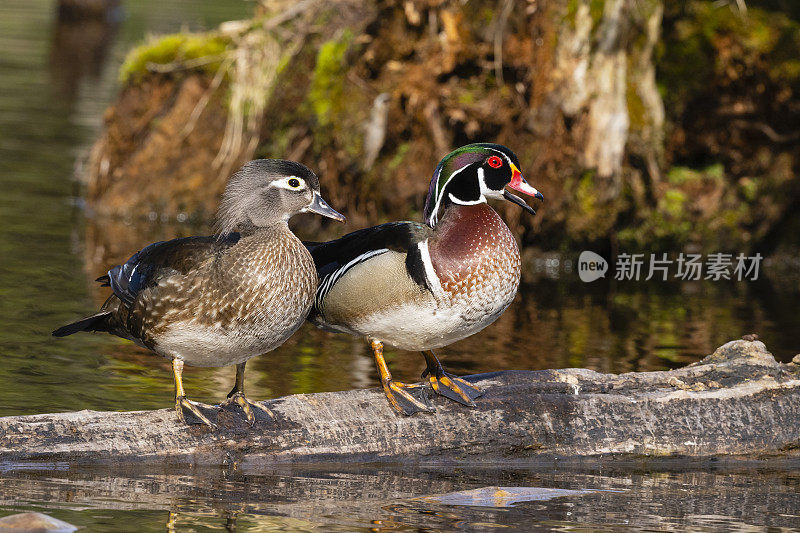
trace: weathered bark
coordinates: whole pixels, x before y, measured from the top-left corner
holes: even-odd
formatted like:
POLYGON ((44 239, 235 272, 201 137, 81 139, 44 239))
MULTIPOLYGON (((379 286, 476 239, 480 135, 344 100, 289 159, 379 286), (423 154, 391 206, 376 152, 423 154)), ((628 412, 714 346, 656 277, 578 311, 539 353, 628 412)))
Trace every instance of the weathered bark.
POLYGON ((760 341, 729 342, 700 363, 673 371, 612 375, 581 369, 537 371, 510 371, 471 377, 485 392, 476 409, 468 409, 437 397, 432 399, 437 413, 403 418, 392 411, 379 389, 288 396, 264 403, 277 415, 274 421, 260 421, 252 428, 228 411, 219 411, 217 429, 179 424, 172 410, 115 413, 87 411, 0 418, 0 462, 41 461, 118 465, 129 463, 169 464, 250 465, 291 462, 343 461, 447 461, 614 454, 705 456, 723 454, 757 454, 790 452, 800 447, 800 368, 794 364, 778 364, 760 341))

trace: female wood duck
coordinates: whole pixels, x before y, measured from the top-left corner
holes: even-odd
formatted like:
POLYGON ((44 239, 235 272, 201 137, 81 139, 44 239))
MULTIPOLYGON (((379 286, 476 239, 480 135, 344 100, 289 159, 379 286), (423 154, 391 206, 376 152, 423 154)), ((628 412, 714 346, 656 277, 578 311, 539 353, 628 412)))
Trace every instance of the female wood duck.
POLYGON ((393 222, 357 231, 328 243, 307 243, 319 272, 320 283, 309 320, 324 329, 366 337, 371 343, 385 393, 391 405, 399 412, 406 415, 432 410, 421 387, 394 382, 383 357, 383 343, 389 343, 401 349, 422 351, 427 363, 427 375, 435 392, 467 406, 475 406, 473 400, 482 394, 480 390, 460 378, 447 374, 431 350, 445 346, 476 333, 495 321, 513 300, 520 282, 520 257, 516 241, 500 217, 487 203, 487 199, 505 199, 517 204, 532 214, 536 213, 525 201, 507 191, 505 186, 543 200, 543 196, 523 179, 516 154, 504 146, 493 144, 473 144, 457 149, 441 160, 433 176, 424 209, 425 225, 413 222, 393 222))
POLYGON ((297 163, 283 160, 255 160, 247 163, 231 178, 224 193, 217 217, 217 235, 207 237, 189 237, 151 244, 135 254, 124 264, 115 267, 98 280, 110 286, 113 291, 98 313, 56 330, 53 335, 61 337, 80 331, 104 331, 133 341, 172 361, 176 387, 176 409, 182 421, 214 425, 195 403, 186 398, 181 377, 184 364, 207 367, 236 365, 236 381, 224 405, 239 406, 251 424, 256 420, 251 406, 267 410, 245 398, 243 384, 246 360, 278 347, 301 326, 312 306, 318 278, 311 255, 288 227, 288 221, 295 213, 312 212, 341 221, 345 219, 320 197, 319 179, 311 170, 297 163))

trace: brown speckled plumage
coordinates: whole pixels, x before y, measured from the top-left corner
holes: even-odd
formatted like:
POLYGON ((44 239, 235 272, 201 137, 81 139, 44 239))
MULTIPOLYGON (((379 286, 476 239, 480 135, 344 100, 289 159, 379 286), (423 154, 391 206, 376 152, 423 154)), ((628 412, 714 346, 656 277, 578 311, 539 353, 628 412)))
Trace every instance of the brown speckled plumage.
POLYGON ((310 169, 292 161, 263 159, 248 162, 232 176, 227 185, 218 211, 216 236, 190 237, 155 243, 144 248, 97 280, 112 288, 113 293, 98 313, 56 329, 52 335, 62 337, 81 331, 104 331, 129 339, 171 360, 175 383, 175 407, 180 421, 215 427, 214 416, 186 397, 182 379, 184 365, 211 367, 236 365, 235 383, 222 407, 239 409, 251 425, 257 421, 256 411, 271 417, 269 409, 247 399, 244 393, 244 373, 247 360, 276 348, 299 328, 311 310, 319 279, 311 254, 289 229, 288 221, 295 213, 312 212, 341 221, 345 219, 320 197, 318 179, 310 169))
POLYGON ((284 223, 273 227, 265 228, 243 238, 220 253, 212 253, 184 275, 177 272, 160 278, 154 285, 143 290, 130 310, 114 295, 104 306, 105 310, 114 311, 108 319, 109 330, 118 335, 130 338, 166 357, 179 357, 194 366, 220 366, 238 363, 270 350, 284 342, 302 323, 312 304, 318 280, 310 254, 284 223), (227 347, 204 345, 202 338, 198 338, 193 351, 181 350, 172 341, 174 331, 199 332, 227 340, 227 347))
POLYGON ((300 327, 311 309, 318 284, 318 275, 309 251, 288 228, 288 220, 297 213, 310 212, 344 221, 320 196, 318 179, 311 170, 297 163, 283 160, 255 160, 247 163, 229 180, 219 208, 216 235, 207 237, 189 237, 151 244, 135 254, 125 263, 114 267, 98 280, 110 286, 113 292, 98 313, 57 329, 52 335, 60 337, 83 331, 104 331, 129 339, 173 361, 176 384, 176 408, 182 419, 187 411, 202 423, 214 425, 197 407, 185 398, 181 378, 184 363, 194 366, 237 366, 236 382, 228 398, 243 410, 249 422, 256 420, 243 391, 244 363, 252 357, 269 351, 280 345, 300 327))

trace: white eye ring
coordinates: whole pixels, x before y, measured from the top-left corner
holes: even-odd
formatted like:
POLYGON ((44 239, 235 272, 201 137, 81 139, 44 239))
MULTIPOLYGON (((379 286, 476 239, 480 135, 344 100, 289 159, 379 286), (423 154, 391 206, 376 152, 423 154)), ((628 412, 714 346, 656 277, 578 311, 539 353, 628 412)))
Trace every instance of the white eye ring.
POLYGON ((297 176, 289 176, 274 181, 269 184, 269 187, 274 187, 281 188, 292 191, 299 191, 303 190, 307 188, 307 184, 305 180, 297 176))

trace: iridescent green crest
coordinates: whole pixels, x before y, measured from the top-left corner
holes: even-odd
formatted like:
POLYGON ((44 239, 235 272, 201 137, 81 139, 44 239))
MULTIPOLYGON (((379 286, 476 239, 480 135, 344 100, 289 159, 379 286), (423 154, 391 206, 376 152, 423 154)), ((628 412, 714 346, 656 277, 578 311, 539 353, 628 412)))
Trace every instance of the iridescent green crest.
POLYGON ((507 148, 501 145, 489 143, 477 143, 460 147, 447 155, 440 161, 435 171, 429 187, 429 191, 425 202, 424 215, 426 224, 432 227, 436 224, 438 213, 441 208, 445 189, 454 176, 472 164, 482 161, 492 154, 500 152, 516 163, 516 156, 507 148))

